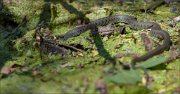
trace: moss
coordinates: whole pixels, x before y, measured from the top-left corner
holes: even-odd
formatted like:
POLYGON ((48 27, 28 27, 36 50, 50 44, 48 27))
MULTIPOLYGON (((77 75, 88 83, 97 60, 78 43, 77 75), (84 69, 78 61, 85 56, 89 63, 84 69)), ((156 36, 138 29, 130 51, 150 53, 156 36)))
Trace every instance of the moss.
MULTIPOLYGON (((157 8, 154 12, 156 14, 149 14, 144 12, 134 11, 125 11, 131 7, 126 5, 133 5, 133 3, 129 2, 121 6, 117 3, 107 3, 97 4, 92 0, 85 2, 82 0, 76 0, 71 3, 66 3, 73 8, 77 9, 76 13, 71 13, 73 11, 68 11, 62 4, 61 2, 44 2, 44 0, 22 0, 12 3, 4 3, 9 10, 14 16, 15 21, 20 23, 23 17, 27 15, 28 19, 27 28, 21 27, 19 32, 24 33, 22 36, 12 40, 14 44, 8 46, 7 42, 12 38, 4 39, 5 32, 0 32, 0 58, 2 61, 1 67, 11 65, 18 64, 23 66, 22 70, 18 68, 6 78, 0 79, 1 83, 0 84, 1 93, 93 93, 97 94, 100 92, 95 89, 95 84, 98 79, 103 79, 107 76, 111 76, 118 72, 122 69, 120 64, 116 64, 116 68, 113 69, 109 63, 104 64, 106 61, 106 57, 102 55, 107 54, 113 58, 117 53, 122 52, 136 53, 141 55, 147 52, 144 49, 143 44, 140 37, 140 30, 136 31, 126 27, 127 34, 125 35, 114 34, 108 37, 104 37, 96 38, 100 41, 95 41, 93 36, 89 34, 89 30, 79 36, 71 38, 66 41, 61 41, 58 43, 67 44, 80 44, 87 48, 92 48, 85 51, 81 52, 72 52, 66 56, 56 55, 49 55, 43 54, 42 59, 38 49, 35 44, 37 43, 34 37, 34 29, 41 21, 45 19, 50 26, 48 27, 44 26, 44 30, 53 32, 53 35, 63 34, 69 30, 73 29, 76 25, 76 19, 81 18, 79 14, 75 14, 81 12, 88 18, 92 21, 103 17, 109 16, 110 12, 113 14, 125 14, 132 15, 137 17, 139 21, 153 21, 159 23, 163 29, 168 31, 174 43, 178 42, 178 31, 179 24, 178 22, 177 27, 173 28, 167 26, 167 24, 171 22, 166 17, 175 17, 179 14, 175 12, 171 12, 170 8, 173 6, 179 7, 176 3, 171 4, 169 8, 163 5, 157 8), (133 34, 136 39, 137 39, 137 43, 134 43, 134 39, 130 38, 133 34), (43 14, 43 9, 50 12, 50 14, 43 14), (16 51, 12 51, 7 47, 11 46, 16 51), (45 8, 50 5, 50 10, 45 8), (121 47, 116 48, 118 44, 121 47), (88 10, 90 13, 86 14, 88 10), (102 48, 97 48, 98 46, 102 47, 102 48), (103 47, 105 50, 101 50, 103 47)), ((159 66, 153 69, 148 69, 148 73, 153 77, 154 81, 148 85, 148 89, 143 87, 142 82, 134 86, 132 85, 127 85, 120 86, 116 84, 109 82, 104 82, 107 84, 108 92, 113 94, 116 93, 126 94, 127 93, 137 94, 142 93, 159 93, 157 92, 170 93, 177 87, 180 82, 178 77, 180 69, 179 66, 179 58, 166 65, 165 67, 159 66)), ((133 59, 128 57, 124 57, 116 60, 117 62, 128 63, 133 59)), ((135 7, 143 7, 148 6, 140 0, 135 7)), ((168 51, 160 55, 163 56, 168 56, 169 52, 168 51)))

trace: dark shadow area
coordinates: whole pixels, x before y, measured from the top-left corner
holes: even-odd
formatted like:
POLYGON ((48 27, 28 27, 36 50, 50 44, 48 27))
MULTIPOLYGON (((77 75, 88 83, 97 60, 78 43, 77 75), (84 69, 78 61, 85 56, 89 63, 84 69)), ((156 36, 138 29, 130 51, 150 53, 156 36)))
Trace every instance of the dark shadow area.
POLYGON ((70 5, 66 2, 62 0, 60 0, 61 2, 60 1, 61 4, 69 13, 74 14, 76 15, 78 19, 86 21, 85 22, 85 23, 89 22, 89 20, 85 15, 85 14, 79 11, 71 5, 70 5))
POLYGON ((43 7, 42 11, 40 15, 40 18, 38 24, 42 23, 43 21, 44 25, 43 27, 45 28, 49 27, 51 29, 52 26, 50 24, 51 18, 52 20, 52 15, 55 16, 57 15, 55 8, 54 10, 53 7, 51 5, 51 4, 55 4, 54 5, 58 3, 59 3, 68 11, 70 12, 68 13, 74 14, 76 15, 78 19, 85 20, 85 22, 88 18, 85 17, 85 13, 84 15, 83 13, 79 11, 71 5, 69 5, 66 1, 60 0, 44 0, 44 4, 45 3, 43 7))
POLYGON ((49 25, 51 18, 51 3, 53 3, 54 5, 55 1, 58 1, 56 0, 44 0, 44 5, 41 12, 39 21, 37 25, 38 27, 39 24, 43 22, 44 24, 44 28, 49 27, 49 25))
POLYGON ((0 0, 0 23, 3 27, 12 26, 10 27, 14 28, 18 26, 18 22, 17 24, 13 19, 14 16, 10 13, 8 8, 4 5, 2 0, 0 0))
POLYGON ((11 59, 13 58, 11 57, 16 57, 18 54, 17 50, 14 48, 15 40, 18 38, 20 38, 26 34, 26 29, 27 31, 26 25, 28 20, 27 19, 25 15, 24 17, 20 23, 17 23, 14 19, 15 16, 12 14, 10 12, 7 6, 4 5, 4 2, 7 2, 2 0, 0 2, 0 68, 2 68, 4 66, 5 62, 11 59), (19 28, 23 28, 23 30, 22 30, 19 28))
POLYGON ((12 41, 17 37, 8 36, 9 33, 10 35, 13 31, 18 25, 18 23, 13 20, 14 15, 13 15, 10 13, 8 8, 3 4, 3 0, 0 0, 0 70, 3 67, 6 61, 12 58, 12 56, 16 56, 17 55, 17 51, 13 48, 12 43, 13 45, 12 41), (6 37, 7 36, 9 37, 6 37))
POLYGON ((79 11, 71 5, 70 5, 66 2, 65 2, 62 0, 61 0, 60 4, 61 2, 61 4, 65 9, 69 11, 69 13, 74 14, 80 18, 84 18, 85 17, 85 13, 84 15, 83 13, 79 11))
MULTIPOLYGON (((108 52, 104 47, 103 42, 100 35, 98 34, 100 33, 93 33, 97 31, 92 31, 91 29, 91 32, 93 32, 92 36, 96 47, 98 52, 100 56, 105 58, 106 60, 107 61, 108 61, 114 65, 115 65, 116 62, 114 58, 112 57, 111 56, 108 52)), ((106 62, 105 61, 105 63, 106 63, 106 62)))
POLYGON ((40 18, 39 21, 36 26, 37 28, 40 24, 43 28, 47 28, 51 29, 51 27, 52 27, 50 23, 51 19, 53 19, 54 15, 56 18, 57 14, 55 9, 52 9, 52 5, 58 4, 59 3, 68 11, 70 12, 68 13, 74 14, 76 15, 78 19, 83 19, 85 18, 85 14, 83 14, 83 13, 79 11, 71 5, 69 5, 66 1, 60 0, 44 0, 44 4, 42 10, 40 14, 40 18))
POLYGON ((167 65, 163 63, 154 67, 148 69, 155 70, 170 70, 168 69, 167 69, 167 65))

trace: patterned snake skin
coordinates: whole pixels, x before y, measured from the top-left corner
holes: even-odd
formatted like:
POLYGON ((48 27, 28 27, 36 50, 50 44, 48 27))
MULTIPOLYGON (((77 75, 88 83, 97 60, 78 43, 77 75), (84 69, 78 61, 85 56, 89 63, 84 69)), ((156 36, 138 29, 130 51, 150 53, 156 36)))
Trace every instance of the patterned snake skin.
POLYGON ((154 56, 155 55, 157 55, 170 48, 170 42, 171 44, 170 37, 167 31, 162 30, 158 23, 152 22, 141 22, 137 21, 136 17, 127 15, 113 15, 115 16, 111 16, 98 19, 93 21, 88 24, 82 26, 76 27, 64 34, 64 36, 63 40, 66 40, 72 37, 77 36, 83 33, 88 30, 95 28, 99 26, 103 26, 107 25, 111 23, 117 23, 119 22, 127 24, 130 28, 139 30, 142 29, 150 29, 150 32, 152 36, 163 39, 164 40, 162 45, 161 45, 149 52, 139 57, 134 58, 131 63, 133 68, 134 67, 135 67, 136 62, 139 62, 144 61, 154 56))

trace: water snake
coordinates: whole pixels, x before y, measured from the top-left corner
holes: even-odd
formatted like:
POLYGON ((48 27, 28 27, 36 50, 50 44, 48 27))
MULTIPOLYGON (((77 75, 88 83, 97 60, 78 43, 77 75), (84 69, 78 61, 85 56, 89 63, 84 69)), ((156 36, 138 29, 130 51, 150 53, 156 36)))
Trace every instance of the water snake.
POLYGON ((144 61, 154 56, 155 55, 159 54, 166 50, 170 48, 170 42, 171 44, 170 37, 167 31, 161 29, 160 25, 154 22, 143 22, 137 21, 136 17, 127 15, 114 15, 112 16, 106 17, 98 19, 93 21, 88 24, 77 27, 74 28, 64 34, 64 36, 63 40, 66 40, 72 37, 80 35, 82 33, 83 33, 88 30, 95 28, 99 26, 103 26, 107 25, 111 23, 117 23, 119 22, 127 24, 130 28, 139 30, 142 29, 150 29, 150 34, 151 32, 152 36, 163 39, 164 40, 162 45, 159 46, 145 54, 139 57, 134 58, 132 61, 132 67, 135 67, 136 62, 139 62, 144 61))

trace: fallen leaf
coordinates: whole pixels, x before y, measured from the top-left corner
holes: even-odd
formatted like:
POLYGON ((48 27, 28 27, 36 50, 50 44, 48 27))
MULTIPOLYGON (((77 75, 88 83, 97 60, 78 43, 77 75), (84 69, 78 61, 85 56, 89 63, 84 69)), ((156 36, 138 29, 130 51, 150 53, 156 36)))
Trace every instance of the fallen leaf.
POLYGON ((141 35, 141 40, 143 41, 144 45, 146 51, 151 51, 154 45, 155 45, 152 39, 144 32, 142 32, 141 35))
POLYGON ((11 66, 4 66, 3 68, 2 66, 1 73, 4 74, 10 74, 11 72, 11 66))
POLYGON ((2 67, 1 72, 3 74, 9 74, 15 71, 17 67, 18 68, 22 68, 23 66, 18 64, 14 64, 10 66, 6 66, 2 67))
POLYGON ((141 82, 141 78, 142 79, 139 73, 135 70, 124 70, 120 71, 120 73, 118 73, 115 75, 107 78, 107 80, 108 80, 116 84, 122 85, 127 84, 138 84, 136 83, 141 82))
POLYGON ((151 58, 143 62, 139 65, 137 66, 140 67, 147 68, 151 68, 161 64, 165 62, 166 61, 166 57, 158 56, 160 57, 157 57, 151 58))

